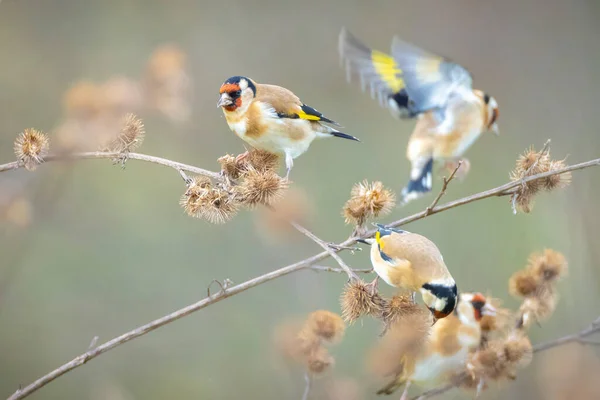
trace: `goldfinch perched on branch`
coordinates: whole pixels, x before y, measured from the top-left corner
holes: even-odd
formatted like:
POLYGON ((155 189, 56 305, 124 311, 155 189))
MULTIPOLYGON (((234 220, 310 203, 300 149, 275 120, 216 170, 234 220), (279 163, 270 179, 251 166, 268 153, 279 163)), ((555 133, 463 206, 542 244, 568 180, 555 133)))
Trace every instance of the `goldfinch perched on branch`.
POLYGON ((457 295, 457 287, 455 282, 444 262, 441 253, 435 244, 425 237, 417 234, 401 230, 388 228, 378 223, 378 229, 374 237, 362 241, 371 245, 371 251, 370 256, 373 267, 378 276, 391 286, 402 288, 415 292, 420 292, 424 302, 436 319, 444 318, 452 313, 456 305, 457 295))
POLYGON ((377 392, 377 394, 390 394, 404 384, 405 388, 401 400, 406 398, 410 384, 414 382, 420 384, 437 384, 441 381, 448 378, 465 366, 469 352, 475 349, 481 344, 482 330, 480 323, 484 315, 495 316, 496 310, 481 293, 461 293, 458 300, 458 304, 453 314, 434 325, 430 335, 422 350, 413 357, 403 359, 400 373, 392 382, 377 392))
MULTIPOLYGON (((463 67, 447 59, 430 53, 394 37, 392 45, 392 56, 369 48, 343 28, 339 38, 339 48, 342 58, 345 62, 348 73, 353 70, 359 74, 363 88, 368 84, 374 97, 376 94, 381 103, 385 103, 395 116, 403 119, 418 117, 417 125, 408 142, 407 157, 411 163, 410 181, 402 191, 404 203, 431 191, 432 187, 432 172, 434 160, 444 161, 447 168, 454 169, 458 161, 466 151, 482 133, 488 130, 498 134, 497 120, 499 115, 498 105, 495 99, 482 91, 472 89, 472 75, 463 67)), ((462 165, 461 175, 465 174, 467 165, 462 165)))
POLYGON ((246 77, 235 76, 225 80, 220 89, 220 96, 217 106, 222 108, 229 126, 234 133, 253 147, 285 156, 287 178, 293 165, 293 160, 308 150, 309 146, 315 138, 338 137, 358 141, 358 139, 328 126, 323 123, 339 126, 335 121, 329 119, 313 108, 301 102, 299 98, 287 89, 279 86, 264 84, 259 84, 246 77))

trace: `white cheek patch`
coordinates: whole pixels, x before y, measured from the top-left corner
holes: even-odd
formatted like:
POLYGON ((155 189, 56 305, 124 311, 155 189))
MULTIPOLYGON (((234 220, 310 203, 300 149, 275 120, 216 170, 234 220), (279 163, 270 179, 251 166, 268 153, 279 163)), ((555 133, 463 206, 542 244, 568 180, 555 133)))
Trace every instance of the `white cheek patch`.
POLYGON ((245 79, 241 79, 239 83, 240 88, 242 91, 248 88, 248 81, 245 79))

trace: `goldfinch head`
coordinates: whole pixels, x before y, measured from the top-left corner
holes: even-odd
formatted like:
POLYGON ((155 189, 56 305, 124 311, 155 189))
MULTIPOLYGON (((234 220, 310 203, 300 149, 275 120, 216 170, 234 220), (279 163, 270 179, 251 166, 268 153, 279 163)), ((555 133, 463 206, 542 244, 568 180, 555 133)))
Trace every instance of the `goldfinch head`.
POLYGON ((221 107, 226 111, 231 112, 245 110, 256 95, 256 87, 253 81, 247 77, 239 76, 229 77, 221 86, 220 91, 220 97, 217 104, 217 107, 221 107))
POLYGON ((461 293, 456 311, 459 315, 469 320, 478 322, 485 316, 496 316, 496 310, 487 300, 485 296, 480 293, 461 293))
POLYGON ((486 120, 487 129, 497 135, 499 134, 499 130, 497 122, 499 115, 499 110, 497 101, 487 93, 483 93, 483 98, 486 108, 487 122, 486 120))
POLYGON ((446 317, 453 312, 457 304, 458 293, 456 284, 453 280, 449 279, 436 282, 436 281, 425 283, 420 289, 424 303, 432 313, 436 319, 441 319, 446 317))

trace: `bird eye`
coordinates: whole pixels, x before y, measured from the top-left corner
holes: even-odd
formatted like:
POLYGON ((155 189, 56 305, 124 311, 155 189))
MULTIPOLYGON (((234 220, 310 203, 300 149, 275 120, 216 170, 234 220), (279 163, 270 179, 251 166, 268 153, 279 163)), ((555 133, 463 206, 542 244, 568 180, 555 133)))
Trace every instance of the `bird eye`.
POLYGON ((237 91, 232 92, 229 94, 233 97, 239 97, 241 94, 241 90, 237 90, 237 91))

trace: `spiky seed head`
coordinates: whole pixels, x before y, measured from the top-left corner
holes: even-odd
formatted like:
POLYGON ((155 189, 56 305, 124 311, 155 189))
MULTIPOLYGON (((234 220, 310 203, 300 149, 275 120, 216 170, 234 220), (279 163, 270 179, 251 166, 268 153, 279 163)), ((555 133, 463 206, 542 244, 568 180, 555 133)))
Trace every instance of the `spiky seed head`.
POLYGON ((555 281, 565 276, 568 271, 568 265, 565 256, 561 253, 551 249, 546 249, 540 254, 535 253, 530 256, 529 265, 531 271, 534 276, 547 282, 555 281))
POLYGON ((282 196, 282 190, 288 188, 288 183, 278 175, 271 171, 259 171, 251 167, 244 175, 244 179, 240 186, 240 192, 243 203, 251 207, 259 204, 270 205, 282 196))
POLYGON ((374 291, 369 287, 362 280, 350 282, 346 285, 342 293, 340 300, 342 312, 342 318, 348 323, 352 323, 364 315, 370 315, 380 317, 383 311, 384 301, 378 293, 374 291))
POLYGON ((230 154, 226 154, 217 160, 221 166, 221 170, 223 174, 231 179, 238 179, 245 170, 245 163, 242 161, 238 161, 236 157, 230 154))
POLYGON ((306 324, 309 329, 317 336, 326 341, 334 343, 339 342, 343 336, 345 329, 345 324, 342 318, 338 314, 325 310, 319 310, 309 314, 306 324))
POLYGON ((540 282, 538 278, 534 275, 530 269, 523 269, 525 270, 520 270, 514 273, 509 280, 509 291, 513 296, 518 297, 526 297, 532 295, 536 291, 538 287, 540 282))
POLYGON ((351 193, 351 197, 346 203, 343 209, 343 215, 347 224, 352 224, 358 226, 362 226, 368 219, 386 215, 393 209, 396 201, 396 196, 392 191, 384 187, 381 181, 377 181, 370 183, 365 180, 353 186, 351 193))
POLYGON ((142 120, 138 118, 135 114, 129 113, 122 118, 120 131, 116 137, 109 141, 103 148, 104 151, 124 153, 131 152, 140 147, 145 137, 145 128, 142 120))
POLYGON ((307 367, 308 371, 314 374, 321 374, 327 369, 334 364, 334 359, 329 353, 327 349, 323 347, 317 347, 314 351, 309 354, 307 358, 307 367))
POLYGON ((275 172, 279 165, 279 161, 280 159, 279 155, 263 150, 253 148, 249 152, 247 158, 247 163, 254 169, 258 171, 263 172, 270 171, 275 172))
POLYGON ((46 134, 33 128, 29 128, 20 133, 16 139, 14 145, 14 151, 18 160, 22 162, 26 169, 32 171, 36 169, 38 165, 42 163, 44 156, 48 153, 49 147, 49 139, 46 134))
POLYGON ((533 352, 532 345, 527 335, 521 332, 511 335, 503 342, 504 358, 514 366, 521 368, 527 366, 531 361, 533 352))
POLYGON ((81 119, 91 119, 96 117, 106 111, 107 101, 103 88, 97 83, 83 81, 76 84, 65 93, 63 101, 66 116, 81 119))
POLYGON ((411 317, 422 312, 423 311, 422 307, 412 301, 411 297, 406 295, 397 295, 386 301, 385 302, 382 313, 382 318, 384 323, 389 326, 399 322, 406 317, 411 317))
POLYGON ((221 224, 229 221, 239 210, 239 203, 236 202, 228 191, 217 187, 210 190, 202 197, 201 206, 200 208, 201 216, 213 224, 221 224))
MULTIPOLYGON (((557 189, 561 189, 566 187, 570 185, 572 178, 572 172, 565 172, 567 173, 552 175, 544 179, 544 188, 549 191, 557 189)), ((560 170, 566 167, 565 160, 556 160, 550 162, 549 171, 555 171, 560 170)))

